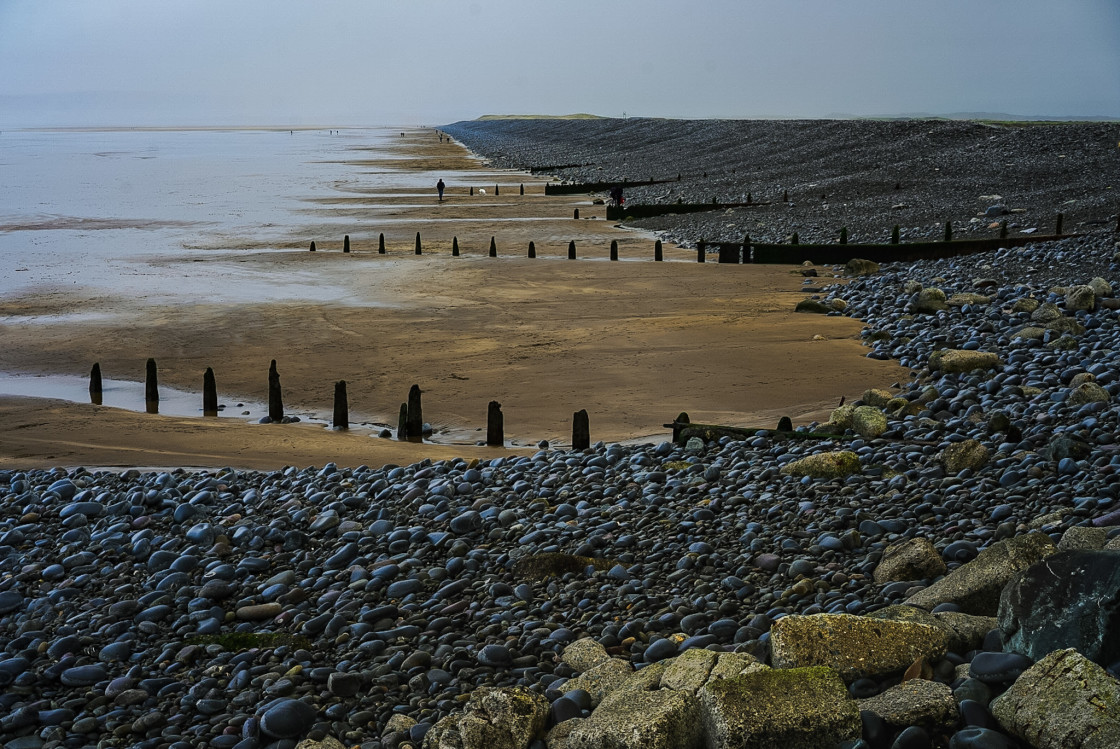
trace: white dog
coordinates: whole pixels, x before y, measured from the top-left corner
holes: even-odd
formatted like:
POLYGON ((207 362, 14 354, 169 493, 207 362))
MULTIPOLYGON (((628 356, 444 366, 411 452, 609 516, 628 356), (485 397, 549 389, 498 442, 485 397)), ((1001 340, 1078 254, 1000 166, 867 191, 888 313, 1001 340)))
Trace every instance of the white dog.
POLYGON ((480 195, 484 195, 486 194, 486 190, 484 188, 480 188, 478 192, 479 192, 480 195))

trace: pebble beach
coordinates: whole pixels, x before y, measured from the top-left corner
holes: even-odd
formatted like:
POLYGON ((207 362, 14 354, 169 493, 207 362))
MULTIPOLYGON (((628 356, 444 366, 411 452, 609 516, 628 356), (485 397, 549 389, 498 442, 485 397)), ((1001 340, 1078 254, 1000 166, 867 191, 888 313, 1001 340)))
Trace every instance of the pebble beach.
MULTIPOLYGON (((766 428, 746 436, 555 449, 544 443, 532 454, 429 460, 403 465, 285 467, 272 470, 0 469, 0 739, 8 749, 104 747, 282 749, 304 746, 545 748, 776 745, 889 749, 1103 746, 1120 734, 1120 716, 1108 709, 1088 728, 1060 710, 1040 729, 1033 694, 1036 669, 1053 667, 1029 633, 1051 625, 1030 623, 1007 591, 1045 559, 1106 570, 1097 612, 1120 606, 1120 321, 1114 285, 1120 282, 1115 200, 1096 173, 1069 189, 1068 238, 959 257, 867 268, 822 268, 804 284, 824 316, 858 319, 866 358, 898 361, 910 376, 893 383, 868 383, 864 396, 799 429, 804 439, 766 428), (888 632, 872 656, 814 652, 804 643, 869 626, 888 632), (745 705, 719 682, 760 684, 792 668, 806 680, 745 705), (790 706, 804 692, 822 713, 790 706)), ((659 151, 654 138, 623 167, 577 151, 594 142, 566 123, 553 125, 549 151, 530 158, 511 128, 548 126, 497 122, 441 128, 498 167, 580 163, 609 179, 646 171, 660 157, 671 172, 680 150, 659 151)), ((1071 701, 1120 694, 1115 624, 1106 621, 1061 645, 1094 695, 1074 691, 1071 701)), ((650 220, 641 227, 682 243, 719 236, 709 216, 650 220)), ((774 218, 721 216, 728 237, 783 238, 793 224, 774 218)), ((968 175, 961 196, 938 206, 965 223, 988 208, 978 197, 993 192, 968 175)), ((889 204, 845 219, 864 240, 897 221, 889 204)), ((1076 126, 1088 160, 1098 159, 1092 126, 1076 126)), ((1050 222, 1055 202, 1049 197, 1024 218, 1050 222)), ((927 231, 933 214, 913 222, 912 239, 927 231)), ((965 125, 936 123, 921 128, 952 132, 965 125)), ((933 196, 936 183, 911 188, 933 196)))

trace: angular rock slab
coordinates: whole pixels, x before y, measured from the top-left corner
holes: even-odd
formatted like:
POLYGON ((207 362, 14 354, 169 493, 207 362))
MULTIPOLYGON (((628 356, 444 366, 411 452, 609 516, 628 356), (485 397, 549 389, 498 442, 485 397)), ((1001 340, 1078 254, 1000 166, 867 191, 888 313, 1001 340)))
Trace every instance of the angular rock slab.
POLYGON ((998 620, 1004 638, 1005 650, 1022 654, 1036 661, 1056 650, 1072 648, 1104 668, 1120 659, 1120 551, 1065 551, 1056 554, 1024 571, 1005 587, 1001 595, 998 620))
POLYGON ((914 538, 891 545, 884 550, 882 558, 872 574, 877 585, 897 581, 909 581, 935 577, 945 574, 947 568, 940 554, 927 538, 914 538))
POLYGON ((764 670, 730 679, 714 679, 699 692, 704 727, 705 747, 709 749, 772 749, 776 747, 807 749, 830 749, 840 742, 861 737, 862 725, 857 704, 848 694, 843 682, 833 670, 824 667, 764 670))
POLYGON ((634 672, 633 666, 627 661, 622 659, 609 658, 579 676, 568 680, 565 684, 564 690, 583 689, 591 695, 592 705, 598 705, 607 695, 621 687, 631 676, 634 672))
POLYGON ((911 679, 888 689, 873 697, 858 701, 859 709, 871 711, 880 717, 887 725, 896 730, 915 725, 931 730, 944 730, 954 728, 959 718, 957 702, 950 687, 942 683, 920 679, 911 679))
POLYGON ((671 690, 644 691, 634 690, 621 690, 608 695, 588 719, 582 721, 567 737, 567 749, 697 749, 701 744, 702 736, 697 719, 699 707, 696 699, 684 693, 671 690))
POLYGON ((1037 749, 1113 749, 1120 746, 1120 682, 1110 676, 1106 671, 1071 648, 1049 654, 1020 676, 1005 693, 993 700, 990 707, 992 713, 1006 731, 1024 740, 1037 749))
POLYGON ((471 693, 467 710, 463 713, 450 715, 436 723, 426 734, 422 745, 423 749, 523 749, 543 730, 550 707, 544 698, 523 687, 501 688, 480 687, 471 693))
POLYGON ((826 666, 834 670, 846 681, 903 671, 917 659, 937 660, 946 652, 947 636, 943 629, 923 624, 841 614, 818 614, 814 615, 790 615, 778 620, 771 628, 771 660, 775 669, 826 666))
POLYGON ((575 641, 565 647, 561 656, 562 661, 576 671, 581 673, 592 669, 611 658, 602 644, 592 638, 586 637, 575 641))
POLYGON ((996 543, 982 550, 976 558, 951 572, 940 580, 907 599, 905 604, 929 610, 941 603, 956 603, 966 613, 984 616, 995 616, 998 611, 1000 592, 1015 574, 1054 554, 1056 550, 1050 537, 1041 533, 1029 533, 996 543))

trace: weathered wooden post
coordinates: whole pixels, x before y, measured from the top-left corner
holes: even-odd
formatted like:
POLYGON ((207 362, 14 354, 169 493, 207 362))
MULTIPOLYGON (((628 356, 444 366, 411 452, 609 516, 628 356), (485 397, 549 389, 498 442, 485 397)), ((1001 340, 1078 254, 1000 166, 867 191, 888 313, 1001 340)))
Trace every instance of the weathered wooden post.
POLYGON ((486 444, 489 446, 496 446, 500 447, 504 446, 504 418, 501 409, 501 404, 496 401, 491 401, 488 406, 487 425, 487 435, 486 444))
POLYGON ((494 195, 497 196, 499 195, 499 187, 496 183, 494 190, 494 195))
POLYGON ((384 233, 380 233, 379 235, 378 254, 386 254, 385 241, 384 233))
POLYGON ((345 430, 349 429, 348 410, 348 404, 346 386, 346 381, 339 381, 335 384, 332 426, 334 429, 345 430))
POLYGON ((846 227, 841 227, 840 232, 839 240, 839 244, 846 245, 848 242, 848 231, 846 227))
POLYGON ((952 226, 951 221, 946 221, 944 231, 944 242, 952 242, 952 226))
POLYGON ((797 232, 796 231, 792 233, 791 240, 791 244, 794 245, 799 245, 799 236, 797 232))
POLYGON ((527 254, 528 258, 536 258, 536 251, 534 242, 530 241, 528 246, 528 250, 527 254))
POLYGON ((783 202, 789 203, 789 197, 788 190, 784 190, 783 195, 783 202))
POLYGON ((610 247, 610 261, 618 261, 618 247, 617 240, 612 240, 610 247))
POLYGON ((521 183, 520 188, 520 195, 524 196, 523 195, 525 194, 525 190, 524 185, 525 184, 521 183))
POLYGON ((890 244, 900 244, 900 228, 897 223, 892 229, 890 244))
POLYGON ((745 234, 742 245, 742 263, 752 263, 751 248, 751 243, 750 234, 745 234))
POLYGON ((675 444, 680 441, 680 435, 682 431, 690 422, 689 416, 686 412, 682 412, 675 418, 673 426, 672 440, 675 444))
POLYGON ((577 207, 575 210, 574 208, 574 213, 573 218, 577 221, 580 217, 579 210, 577 207))
POLYGON ((407 403, 402 403, 400 406, 398 421, 397 433, 396 435, 398 440, 408 440, 407 417, 408 408, 407 403))
POLYGON ((315 252, 316 250, 316 244, 314 240, 313 239, 310 243, 309 251, 311 252, 315 252))
POLYGON ((576 246, 574 240, 570 240, 568 248, 568 260, 576 260, 576 246))
POLYGON ((457 235, 453 237, 452 252, 452 256, 456 257, 460 256, 460 251, 457 239, 457 235))
POLYGON ((746 203, 748 206, 752 205, 752 197, 751 193, 748 192, 747 198, 746 199, 746 203))
POLYGON ((407 439, 414 441, 421 441, 423 432, 423 419, 421 399, 421 391, 418 385, 414 384, 410 389, 408 396, 406 423, 406 429, 407 439))
POLYGON ((589 421, 587 412, 584 408, 579 411, 574 413, 573 418, 572 445, 572 450, 582 450, 590 448, 589 421))
POLYGON ((102 405, 103 399, 103 387, 101 369, 99 363, 94 363, 91 369, 89 387, 89 391, 91 403, 95 405, 102 405))
POLYGON ((1064 217, 1062 212, 1057 213, 1056 223, 1055 234, 1059 236, 1063 235, 1063 221, 1064 217))
POLYGON ((474 189, 472 185, 469 189, 469 195, 472 196, 474 195, 474 189))
POLYGON ((489 257, 497 257, 497 250, 494 236, 492 236, 489 249, 489 257))
POLYGON ((417 232, 415 240, 415 255, 421 255, 422 253, 421 239, 420 232, 417 232))
POLYGON ((1000 238, 1003 239, 1008 237, 1009 233, 1007 220, 1006 219, 1000 222, 1000 238))
POLYGON ((268 376, 268 415, 270 420, 275 423, 280 423, 283 419, 284 415, 280 379, 277 371, 276 360, 271 360, 268 376))
POLYGON ((779 419, 776 430, 782 432, 793 432, 793 426, 791 418, 787 416, 784 416, 779 419))
POLYGON ((212 368, 208 367, 204 372, 203 385, 203 414, 207 417, 214 417, 218 416, 218 402, 215 376, 212 368))
POLYGON ((344 235, 344 239, 343 250, 344 253, 350 253, 351 250, 350 245, 350 239, 349 235, 344 235))
POLYGON ((145 400, 147 413, 153 414, 158 413, 159 396, 158 392, 157 371, 156 363, 154 358, 148 358, 146 365, 145 400))
POLYGON ((700 239, 697 243, 697 263, 704 263, 706 260, 706 247, 707 243, 704 239, 700 239))

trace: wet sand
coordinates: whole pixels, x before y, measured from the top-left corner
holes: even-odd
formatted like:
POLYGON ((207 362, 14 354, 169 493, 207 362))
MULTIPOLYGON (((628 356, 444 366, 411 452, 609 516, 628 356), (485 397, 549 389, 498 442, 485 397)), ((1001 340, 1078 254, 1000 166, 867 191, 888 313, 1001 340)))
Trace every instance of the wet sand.
POLYGON ((695 262, 695 251, 665 246, 666 263, 652 262, 653 238, 615 228, 585 196, 545 196, 541 177, 488 171, 428 130, 409 133, 389 160, 372 160, 355 148, 353 169, 440 170, 450 189, 443 205, 431 194, 387 189, 308 201, 307 224, 290 228, 291 249, 276 251, 235 238, 196 251, 162 255, 158 266, 168 273, 212 273, 224 293, 209 298, 98 294, 56 287, 0 300, 5 346, 0 362, 8 372, 85 374, 96 360, 107 377, 140 380, 148 357, 157 359, 161 383, 200 391, 203 370, 213 366, 222 403, 266 399, 268 361, 276 358, 288 407, 328 415, 335 381, 348 381, 351 420, 392 425, 412 383, 422 387, 425 417, 449 445, 413 444, 327 431, 320 425, 262 425, 212 419, 157 416, 55 401, 0 396, 0 466, 164 466, 274 468, 290 465, 407 463, 427 457, 492 457, 502 451, 473 445, 483 437, 488 401, 501 402, 509 447, 530 450, 543 438, 560 447, 570 439, 572 412, 588 409, 592 440, 663 439, 665 423, 684 410, 696 421, 770 427, 784 414, 801 423, 824 418, 837 401, 908 377, 895 363, 866 360, 854 319, 792 314, 802 293, 802 276, 789 266, 732 266, 695 262), (228 301, 236 294, 237 273, 324 288, 328 299, 228 301), (353 217, 352 253, 342 254, 336 219, 353 217), (500 195, 467 195, 469 185, 500 183, 500 195), (618 241, 621 262, 607 261, 611 239, 618 241), (576 240, 579 262, 566 260, 568 240, 576 240), (385 232, 389 254, 377 254, 377 234, 385 232), (315 253, 306 252, 307 237, 323 237, 315 253), (416 232, 422 233, 423 256, 412 251, 416 232), (529 240, 535 242, 538 259, 525 258, 529 240), (451 257, 452 238, 458 238, 462 257, 451 257), (491 235, 500 257, 487 257, 491 235))

